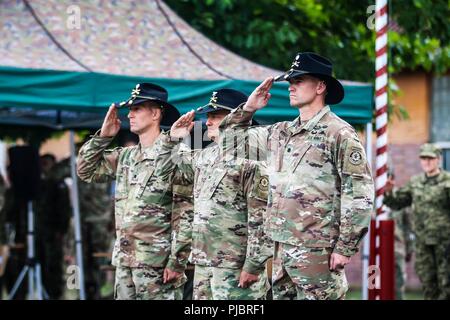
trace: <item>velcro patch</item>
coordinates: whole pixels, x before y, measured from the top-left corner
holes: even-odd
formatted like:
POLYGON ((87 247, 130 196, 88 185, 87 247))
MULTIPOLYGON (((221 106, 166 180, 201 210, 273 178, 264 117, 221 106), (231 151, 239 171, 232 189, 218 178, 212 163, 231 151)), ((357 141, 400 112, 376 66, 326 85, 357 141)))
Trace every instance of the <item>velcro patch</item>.
POLYGON ((347 145, 347 146, 343 160, 343 173, 345 174, 354 175, 352 174, 362 175, 366 174, 366 159, 364 151, 360 143, 354 140, 350 140, 347 145))

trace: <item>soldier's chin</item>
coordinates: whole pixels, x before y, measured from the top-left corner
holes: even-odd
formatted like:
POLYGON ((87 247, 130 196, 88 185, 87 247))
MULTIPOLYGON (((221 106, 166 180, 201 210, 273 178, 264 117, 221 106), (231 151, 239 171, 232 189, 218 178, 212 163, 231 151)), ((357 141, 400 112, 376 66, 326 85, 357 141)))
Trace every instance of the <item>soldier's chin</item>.
POLYGON ((134 127, 130 125, 130 132, 134 133, 135 134, 139 134, 140 132, 140 130, 135 127, 134 127))
POLYGON ((296 108, 300 108, 300 103, 298 101, 294 100, 290 100, 290 106, 296 108))

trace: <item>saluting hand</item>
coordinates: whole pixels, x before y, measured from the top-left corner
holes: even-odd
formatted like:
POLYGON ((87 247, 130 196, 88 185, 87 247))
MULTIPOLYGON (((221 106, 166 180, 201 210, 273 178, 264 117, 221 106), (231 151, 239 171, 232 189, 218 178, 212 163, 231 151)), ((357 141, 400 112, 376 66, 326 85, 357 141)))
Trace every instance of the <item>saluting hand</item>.
POLYGON ((271 95, 269 92, 273 84, 274 78, 272 77, 268 77, 255 89, 249 97, 243 108, 246 111, 253 112, 257 110, 261 109, 267 105, 271 95))
POLYGON ((171 137, 180 139, 184 138, 189 135, 194 125, 193 121, 195 116, 195 110, 194 112, 193 110, 189 112, 180 117, 172 126, 170 131, 170 135, 171 137))
POLYGON ((120 130, 121 122, 118 116, 118 111, 113 102, 109 108, 109 109, 106 115, 101 129, 100 136, 103 137, 112 137, 116 135, 119 131, 120 130))

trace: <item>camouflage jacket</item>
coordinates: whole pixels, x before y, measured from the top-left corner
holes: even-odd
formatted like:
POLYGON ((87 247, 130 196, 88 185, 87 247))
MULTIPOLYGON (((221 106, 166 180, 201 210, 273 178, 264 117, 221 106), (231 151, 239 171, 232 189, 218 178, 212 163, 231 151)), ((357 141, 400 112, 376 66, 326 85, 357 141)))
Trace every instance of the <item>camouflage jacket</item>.
MULTIPOLYGON (((173 189, 173 200, 172 213, 174 218, 173 222, 172 242, 171 255, 167 266, 172 270, 179 272, 183 272, 186 267, 191 248, 192 238, 192 225, 194 214, 193 185, 193 181, 187 175, 183 175, 178 171, 174 174, 173 189)), ((164 155, 163 158, 158 159, 164 160, 164 155)))
POLYGON ((331 112, 328 105, 307 122, 301 123, 300 117, 291 122, 280 122, 270 126, 258 127, 248 129, 253 113, 245 111, 240 107, 235 110, 222 121, 220 130, 233 131, 235 135, 242 136, 242 130, 246 130, 250 145, 258 148, 267 159, 270 188, 268 200, 268 217, 267 232, 274 241, 300 246, 313 247, 330 247, 335 252, 349 257, 357 252, 360 241, 367 232, 374 201, 374 187, 370 169, 362 146, 355 131, 351 126, 331 112))
POLYGON ((442 170, 439 175, 432 177, 428 177, 423 173, 416 176, 412 177, 408 183, 394 192, 386 193, 384 199, 384 203, 391 208, 396 210, 412 205, 413 215, 412 214, 413 230, 416 236, 416 241, 431 245, 444 241, 450 240, 450 173, 442 170))
POLYGON ((165 267, 169 257, 171 248, 172 220, 172 174, 167 179, 163 179, 155 174, 154 169, 155 160, 161 151, 161 134, 151 147, 144 148, 139 144, 135 146, 123 148, 119 147, 111 150, 105 150, 114 138, 110 137, 101 137, 96 134, 80 149, 77 165, 77 172, 79 177, 86 182, 105 182, 116 178, 115 206, 116 239, 113 254, 113 265, 118 266, 141 267, 165 267))
POLYGON ((263 174, 262 164, 244 159, 228 158, 221 152, 220 143, 208 147, 202 150, 191 150, 186 146, 173 141, 166 134, 162 147, 162 151, 157 161, 162 161, 157 166, 156 171, 163 176, 172 172, 175 168, 182 173, 184 180, 193 183, 194 213, 182 215, 177 239, 176 251, 169 264, 173 270, 183 270, 190 250, 190 262, 197 265, 229 268, 242 269, 250 273, 256 274, 265 270, 265 262, 272 254, 270 241, 263 233, 263 216, 266 209, 268 188, 267 177, 263 174))

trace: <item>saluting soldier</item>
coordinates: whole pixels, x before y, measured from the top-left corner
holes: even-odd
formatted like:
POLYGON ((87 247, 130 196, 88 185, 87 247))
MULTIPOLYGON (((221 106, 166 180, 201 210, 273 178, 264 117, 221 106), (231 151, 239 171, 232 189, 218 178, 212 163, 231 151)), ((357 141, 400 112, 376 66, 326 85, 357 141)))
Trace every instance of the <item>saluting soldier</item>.
POLYGON ((215 143, 202 150, 190 150, 186 145, 178 143, 181 139, 188 136, 194 124, 195 111, 191 111, 180 118, 172 127, 169 134, 164 135, 161 152, 156 170, 161 177, 175 170, 180 171, 184 180, 193 184, 194 206, 193 215, 185 214, 181 216, 176 248, 166 271, 167 279, 182 275, 190 252, 190 262, 195 265, 193 296, 194 300, 264 299, 269 288, 264 266, 272 251, 270 241, 263 233, 263 221, 267 203, 268 181, 264 171, 264 164, 237 156, 233 141, 227 141, 227 137, 219 135, 219 125, 228 113, 247 100, 247 96, 239 91, 228 89, 221 89, 213 93, 210 102, 197 110, 197 114, 207 114, 207 135, 215 143))
POLYGON ((222 131, 247 129, 254 113, 267 105, 270 98, 269 91, 274 81, 284 80, 289 82, 290 105, 298 109, 300 114, 295 120, 277 123, 273 125, 248 129, 250 144, 257 145, 267 158, 269 182, 268 219, 267 230, 274 242, 274 257, 272 277, 273 299, 343 299, 348 288, 343 268, 358 250, 360 241, 367 232, 373 205, 374 193, 373 181, 362 145, 353 127, 334 114, 328 105, 340 103, 344 96, 344 89, 340 82, 332 76, 332 63, 327 59, 314 53, 298 53, 288 71, 275 79, 270 77, 254 90, 245 104, 226 117, 221 126, 222 131))
POLYGON ((129 107, 130 131, 139 135, 139 145, 106 150, 120 129, 121 124, 118 114, 117 105, 112 105, 109 109, 100 132, 96 133, 80 150, 77 165, 77 171, 80 178, 87 182, 104 182, 116 178, 115 206, 116 240, 113 253, 113 264, 116 268, 115 299, 182 299, 184 277, 180 277, 169 283, 163 283, 163 272, 171 251, 171 236, 173 227, 172 204, 172 174, 163 179, 154 173, 155 160, 161 151, 163 133, 161 131, 160 124, 171 125, 179 116, 177 109, 167 101, 168 93, 164 88, 150 83, 138 84, 127 101, 120 103, 118 107, 129 107))

